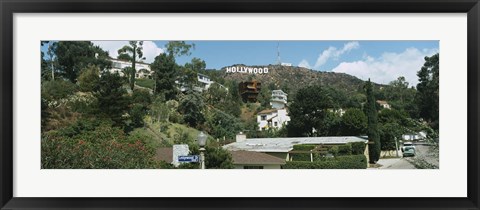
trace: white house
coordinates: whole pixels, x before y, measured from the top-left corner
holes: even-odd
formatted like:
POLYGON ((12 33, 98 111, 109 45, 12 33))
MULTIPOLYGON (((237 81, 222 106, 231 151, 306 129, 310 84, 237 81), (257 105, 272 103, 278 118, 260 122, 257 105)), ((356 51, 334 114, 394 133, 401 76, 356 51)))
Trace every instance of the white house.
POLYGON ((287 109, 267 109, 269 110, 264 110, 258 113, 257 116, 257 121, 259 128, 260 132, 262 130, 267 130, 271 128, 274 128, 279 129, 286 125, 287 125, 290 120, 290 118, 288 115, 287 109))
POLYGON ((200 88, 202 88, 204 90, 208 90, 209 86, 215 82, 211 80, 208 76, 203 74, 197 73, 197 78, 200 88))
MULTIPOLYGON (((132 67, 132 63, 128 61, 121 60, 112 58, 110 58, 110 61, 112 61, 112 67, 109 71, 112 73, 118 73, 121 75, 119 76, 124 76, 123 70, 127 67, 132 67)), ((141 62, 137 62, 135 66, 136 72, 135 77, 138 78, 142 78, 151 77, 152 73, 150 66, 150 64, 145 63, 141 62)))
POLYGON ((287 103, 287 93, 286 93, 281 90, 273 90, 272 93, 271 97, 270 104, 274 109, 281 109, 285 108, 285 107, 287 103))
POLYGON ((391 109, 390 103, 389 105, 386 101, 380 100, 375 101, 381 106, 386 109, 391 109))
MULTIPOLYGON (((197 73, 197 81, 198 81, 197 85, 193 87, 193 90, 200 92, 202 92, 208 90, 213 83, 216 83, 208 77, 209 76, 203 74, 197 73)), ((179 87, 180 91, 184 92, 188 90, 188 86, 187 88, 184 84, 180 84, 181 82, 177 80, 175 83, 180 86, 179 87)), ((227 90, 229 89, 218 83, 217 84, 221 87, 227 90)))

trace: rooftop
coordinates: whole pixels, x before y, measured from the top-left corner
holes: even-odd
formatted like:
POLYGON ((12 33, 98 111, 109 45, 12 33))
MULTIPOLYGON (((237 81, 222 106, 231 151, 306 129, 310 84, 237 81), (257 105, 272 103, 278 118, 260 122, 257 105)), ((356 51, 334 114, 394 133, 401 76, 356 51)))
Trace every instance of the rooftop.
POLYGON ((279 164, 283 165, 286 161, 283 159, 270 155, 264 153, 247 151, 230 151, 234 164, 257 164, 262 165, 267 164, 265 165, 272 164, 279 164))
POLYGON ((223 146, 223 148, 232 151, 239 151, 246 150, 244 151, 263 152, 288 152, 293 149, 293 145, 304 144, 345 144, 351 142, 368 142, 367 138, 363 137, 351 136, 336 136, 334 137, 303 137, 281 138, 250 138, 240 142, 236 142, 223 146))
POLYGON ((156 151, 155 159, 159 161, 164 161, 168 163, 172 163, 173 159, 173 148, 171 147, 167 148, 158 148, 156 151))

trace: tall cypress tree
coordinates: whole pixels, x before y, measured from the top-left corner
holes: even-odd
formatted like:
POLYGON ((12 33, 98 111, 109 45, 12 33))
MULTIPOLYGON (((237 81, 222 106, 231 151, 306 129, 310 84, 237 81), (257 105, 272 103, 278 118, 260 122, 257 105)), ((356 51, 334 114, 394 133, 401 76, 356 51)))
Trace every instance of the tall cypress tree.
POLYGON ((368 124, 367 133, 369 141, 374 144, 369 144, 369 162, 374 163, 379 160, 381 150, 380 139, 378 128, 377 113, 376 106, 376 102, 373 90, 372 84, 369 79, 365 86, 367 97, 367 103, 365 109, 366 114, 368 119, 368 124))

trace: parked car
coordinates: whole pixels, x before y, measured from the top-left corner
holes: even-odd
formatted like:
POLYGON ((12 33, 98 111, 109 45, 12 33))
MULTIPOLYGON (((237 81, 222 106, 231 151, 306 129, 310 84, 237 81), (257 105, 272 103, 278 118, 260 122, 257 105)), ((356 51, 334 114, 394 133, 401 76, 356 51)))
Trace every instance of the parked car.
POLYGON ((402 147, 401 150, 403 153, 405 150, 405 148, 410 147, 414 149, 416 149, 413 143, 411 142, 404 142, 402 147))
POLYGON ((415 156, 415 148, 412 146, 408 146, 401 149, 405 150, 403 152, 403 157, 411 157, 415 156))

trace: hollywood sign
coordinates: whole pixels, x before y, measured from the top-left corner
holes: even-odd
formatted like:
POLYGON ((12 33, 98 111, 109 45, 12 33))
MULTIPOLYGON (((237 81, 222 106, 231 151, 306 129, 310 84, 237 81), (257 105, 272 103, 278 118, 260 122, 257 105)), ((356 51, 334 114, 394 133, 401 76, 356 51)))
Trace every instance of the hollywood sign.
POLYGON ((264 68, 258 67, 260 68, 254 67, 237 66, 234 66, 230 67, 226 67, 226 73, 238 73, 261 74, 265 74, 269 72, 269 70, 268 68, 264 68))

